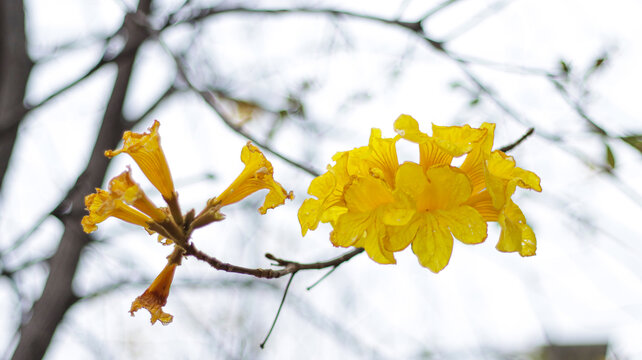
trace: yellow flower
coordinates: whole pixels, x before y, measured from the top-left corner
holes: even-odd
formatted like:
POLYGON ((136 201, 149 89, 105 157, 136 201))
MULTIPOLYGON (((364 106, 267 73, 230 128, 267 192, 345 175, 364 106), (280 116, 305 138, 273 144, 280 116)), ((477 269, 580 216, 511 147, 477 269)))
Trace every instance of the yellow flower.
POLYGON ((166 159, 160 143, 160 136, 158 130, 160 123, 155 120, 153 126, 148 130, 151 132, 142 134, 126 131, 123 135, 124 144, 122 149, 105 151, 105 156, 111 158, 123 152, 129 154, 134 160, 148 179, 159 191, 166 200, 174 198, 174 185, 166 159))
POLYGON ((487 162, 486 175, 487 188, 494 207, 500 210, 498 220, 502 230, 496 248, 501 251, 508 252, 518 252, 523 256, 530 256, 535 255, 536 247, 536 237, 526 220, 521 210, 511 199, 517 186, 541 192, 540 180, 537 175, 529 171, 517 167, 513 158, 500 151, 494 151, 487 162))
POLYGON ((432 166, 447 165, 451 164, 453 157, 458 157, 470 152, 476 147, 486 134, 487 130, 483 128, 477 129, 471 128, 468 124, 461 127, 456 126, 446 127, 432 124, 433 135, 432 137, 420 131, 418 123, 415 119, 408 115, 400 115, 393 125, 396 132, 403 138, 409 141, 420 144, 420 163, 425 170, 432 166))
POLYGON ((448 263, 451 256, 453 245, 453 236, 464 243, 471 244, 476 244, 484 241, 487 235, 486 223, 480 214, 473 208, 465 204, 471 194, 472 186, 467 176, 458 169, 445 165, 430 168, 426 171, 418 164, 408 162, 402 164, 397 174, 397 196, 402 198, 414 205, 415 213, 409 222, 403 226, 394 227, 391 232, 390 243, 390 250, 395 251, 401 250, 412 243, 412 248, 419 260, 420 264, 435 272, 441 271, 448 263))
POLYGON ((380 130, 373 128, 368 146, 337 154, 332 158, 337 163, 311 182, 308 193, 316 197, 304 201, 298 213, 303 235, 317 228, 319 222, 330 223, 333 228, 330 239, 335 246, 363 247, 371 258, 380 263, 395 263, 394 253, 411 246, 421 265, 435 272, 441 271, 448 263, 452 253, 454 237, 466 244, 482 243, 487 237, 487 221, 499 221, 502 231, 497 248, 501 251, 517 251, 523 255, 533 255, 535 250, 535 237, 522 212, 511 200, 516 186, 541 191, 538 178, 535 174, 516 167, 513 159, 498 151, 492 152, 495 124, 484 123, 478 130, 467 125, 448 127, 433 125, 431 136, 420 131, 418 121, 407 115, 400 115, 393 125, 398 135, 394 138, 382 138, 380 130), (419 163, 407 162, 399 165, 396 150, 396 142, 401 139, 418 144, 419 163), (466 156, 460 168, 451 166, 454 157, 466 156))
POLYGON ((396 262, 392 253, 385 248, 389 238, 384 221, 385 213, 394 201, 392 191, 395 181, 395 174, 399 166, 396 150, 396 139, 383 139, 379 129, 372 129, 369 145, 344 152, 337 153, 333 158, 337 164, 328 168, 328 172, 313 180, 308 190, 309 194, 317 197, 317 199, 306 199, 300 209, 298 214, 303 236, 310 229, 315 230, 319 222, 331 223, 334 228, 330 239, 334 245, 345 247, 352 246, 365 248, 366 252, 374 261, 385 264, 396 262))
POLYGON ((331 241, 336 246, 346 247, 350 246, 363 247, 372 260, 382 264, 395 263, 393 253, 385 248, 388 238, 387 232, 384 222, 385 211, 395 200, 391 190, 383 180, 369 176, 355 177, 351 183, 345 187, 345 199, 347 211, 337 218, 334 229, 331 234, 331 241))
POLYGON ((161 224, 167 217, 166 213, 162 210, 154 205, 144 192, 140 189, 139 185, 135 182, 131 176, 131 169, 128 169, 119 175, 111 179, 109 183, 109 191, 113 196, 118 198, 149 216, 155 221, 161 224))
POLYGON ((118 197, 102 189, 96 188, 96 193, 85 196, 86 209, 89 211, 89 215, 84 216, 81 223, 85 232, 90 233, 97 229, 96 225, 111 216, 115 217, 127 222, 144 227, 149 232, 148 227, 148 223, 153 221, 150 217, 134 209, 127 205, 118 197))
POLYGON ((135 312, 141 308, 147 309, 151 315, 151 323, 153 324, 159 319, 164 326, 172 322, 173 316, 167 313, 163 312, 162 307, 166 304, 176 268, 179 264, 170 260, 165 267, 152 283, 144 292, 144 293, 133 301, 129 312, 133 317, 135 312))
POLYGON ((317 197, 317 199, 311 198, 305 200, 298 212, 298 217, 301 225, 302 235, 305 236, 308 230, 315 230, 320 222, 326 223, 330 222, 334 223, 338 217, 346 211, 345 202, 343 196, 344 188, 351 179, 347 171, 347 167, 349 152, 338 152, 333 158, 336 163, 333 167, 328 166, 328 171, 320 176, 312 180, 308 189, 308 194, 317 197))
POLYGON ((265 214, 267 210, 283 204, 286 199, 293 199, 293 193, 287 191, 277 182, 273 178, 273 168, 271 164, 256 146, 248 142, 241 152, 241 159, 245 166, 244 170, 240 174, 226 190, 217 197, 209 202, 208 206, 226 206, 237 202, 257 191, 263 189, 268 189, 269 191, 265 198, 263 205, 259 208, 260 214, 265 214))

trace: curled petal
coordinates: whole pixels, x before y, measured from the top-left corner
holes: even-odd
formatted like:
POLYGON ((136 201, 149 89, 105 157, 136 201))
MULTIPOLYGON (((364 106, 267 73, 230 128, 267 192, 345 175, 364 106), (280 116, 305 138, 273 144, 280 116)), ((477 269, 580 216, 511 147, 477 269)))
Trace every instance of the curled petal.
POLYGON ((146 215, 130 207, 107 191, 97 188, 96 193, 85 196, 85 204, 89 214, 84 216, 81 223, 85 232, 90 233, 97 229, 97 224, 105 220, 109 217, 115 217, 127 222, 144 227, 147 230, 148 224, 152 219, 146 215))
POLYGON ((126 153, 131 156, 151 183, 158 189, 165 199, 170 199, 174 197, 174 186, 166 158, 160 143, 160 137, 158 130, 160 123, 155 121, 148 133, 139 134, 127 130, 123 136, 124 143, 122 149, 105 151, 105 156, 110 158, 122 153, 126 153))
POLYGON ((129 313, 133 316, 136 311, 142 308, 147 309, 151 315, 151 323, 154 324, 158 319, 164 325, 171 323, 173 319, 173 316, 167 313, 163 312, 162 308, 167 302, 167 300, 177 264, 170 261, 152 283, 144 293, 133 301, 129 313))
POLYGON ((536 237, 531 227, 527 224, 525 216, 519 207, 512 201, 511 196, 515 189, 515 184, 508 187, 506 195, 507 201, 499 216, 498 221, 501 228, 500 238, 496 247, 499 251, 508 252, 517 252, 522 256, 530 256, 535 255, 536 249, 536 237))
POLYGON ((425 142, 429 140, 429 136, 419 130, 419 125, 417 121, 412 117, 408 115, 402 114, 395 121, 393 125, 395 132, 401 137, 409 141, 417 143, 421 143, 425 142))
POLYGON ((273 177, 273 168, 271 164, 257 147, 248 142, 241 152, 241 159, 245 166, 244 170, 224 192, 213 200, 212 204, 223 206, 229 205, 238 202, 256 191, 264 189, 268 189, 269 191, 265 198, 263 205, 259 208, 260 214, 265 214, 267 210, 283 204, 286 199, 293 199, 293 192, 287 192, 273 177))
POLYGON ((308 230, 315 230, 320 222, 332 222, 336 221, 337 217, 345 211, 344 189, 352 177, 348 173, 348 161, 350 154, 349 152, 338 152, 332 159, 337 163, 333 166, 329 167, 327 172, 313 179, 308 189, 308 194, 317 197, 317 199, 310 198, 305 200, 298 212, 298 217, 304 237, 308 230))
POLYGON ((109 190, 112 195, 121 199, 125 202, 149 216, 155 221, 160 223, 164 221, 167 217, 164 211, 154 205, 144 192, 141 190, 139 185, 135 182, 131 176, 131 171, 129 168, 119 175, 111 179, 109 183, 109 190))
POLYGON ((493 201, 494 206, 498 209, 503 208, 506 201, 506 194, 510 183, 527 189, 532 189, 541 193, 540 179, 535 173, 516 167, 513 157, 507 155, 500 151, 493 151, 488 160, 485 172, 487 188, 493 201))
POLYGON ((470 152, 480 141, 486 134, 487 129, 477 129, 473 128, 468 125, 460 126, 440 126, 432 124, 433 133, 432 140, 448 153, 455 157, 461 156, 470 152))

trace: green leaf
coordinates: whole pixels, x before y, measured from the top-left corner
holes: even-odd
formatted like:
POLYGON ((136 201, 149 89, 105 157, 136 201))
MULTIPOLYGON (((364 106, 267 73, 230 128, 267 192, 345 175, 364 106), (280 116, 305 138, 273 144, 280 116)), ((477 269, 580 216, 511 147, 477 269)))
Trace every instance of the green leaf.
POLYGON ((642 134, 634 134, 636 135, 632 135, 621 137, 619 138, 628 144, 633 147, 641 153, 642 153, 642 134))
POLYGON ((564 75, 568 75, 569 74, 571 70, 571 66, 567 62, 562 59, 559 60, 560 69, 564 75))
POLYGON ((616 162, 614 154, 612 151, 612 150, 608 144, 605 144, 606 154, 606 161, 610 169, 614 169, 616 165, 616 162))

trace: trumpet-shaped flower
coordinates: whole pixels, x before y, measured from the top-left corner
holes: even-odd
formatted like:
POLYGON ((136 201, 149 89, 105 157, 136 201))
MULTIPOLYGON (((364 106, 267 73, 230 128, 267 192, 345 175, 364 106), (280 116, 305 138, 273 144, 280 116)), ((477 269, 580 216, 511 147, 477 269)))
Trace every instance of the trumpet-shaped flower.
POLYGON ((513 159, 498 151, 491 152, 495 125, 485 123, 478 129, 467 126, 432 126, 432 136, 422 132, 416 120, 407 115, 401 115, 393 125, 398 135, 394 138, 382 138, 379 129, 373 129, 368 146, 337 154, 332 158, 337 163, 312 181, 308 193, 316 197, 304 201, 298 213, 303 235, 317 227, 319 222, 330 223, 334 229, 329 237, 335 246, 363 247, 371 258, 380 263, 394 263, 394 253, 411 246, 421 265, 439 273, 448 263, 453 249, 453 237, 467 244, 483 243, 487 236, 487 221, 499 221, 502 231, 497 248, 501 251, 515 251, 524 256, 535 254, 535 237, 522 212, 511 199, 516 186, 541 191, 538 177, 534 174, 516 167, 513 159), (399 166, 395 143, 401 139, 418 144, 420 163, 406 162, 399 166), (460 167, 451 166, 453 158, 466 156, 460 167))
POLYGON ((133 301, 130 310, 132 317, 137 310, 144 308, 150 311, 152 324, 159 320, 165 326, 172 321, 173 316, 164 312, 162 308, 166 304, 176 267, 180 265, 182 257, 191 245, 190 240, 192 232, 197 229, 226 218, 220 211, 222 207, 239 201, 258 190, 269 190, 259 211, 264 215, 268 210, 284 203, 286 199, 293 199, 293 192, 287 192, 273 177, 273 168, 257 147, 248 142, 241 152, 241 160, 245 164, 245 168, 233 183, 219 196, 208 201, 206 207, 197 215, 194 209, 183 214, 178 203, 178 194, 175 189, 166 159, 160 144, 160 137, 158 133, 159 122, 155 121, 148 133, 139 134, 128 131, 123 134, 124 145, 120 150, 106 150, 105 155, 110 158, 121 153, 128 153, 138 165, 149 180, 159 190, 168 207, 159 208, 153 203, 132 178, 130 168, 109 181, 109 191, 96 188, 96 193, 86 196, 85 201, 89 214, 82 219, 82 227, 88 233, 97 230, 96 224, 111 216, 144 227, 150 234, 157 233, 159 242, 164 245, 174 245, 174 251, 168 258, 168 263, 144 293, 133 301))
POLYGON ((241 152, 241 159, 245 166, 244 170, 240 174, 226 190, 214 199, 209 202, 209 206, 226 206, 238 202, 253 193, 259 190, 266 189, 269 191, 265 198, 263 205, 259 208, 260 214, 265 214, 267 210, 283 204, 286 199, 293 199, 293 192, 287 192, 273 177, 273 168, 271 164, 257 147, 248 142, 241 152))
POLYGON ((110 193, 149 216, 155 221, 161 224, 167 217, 166 213, 162 210, 154 205, 144 192, 141 190, 139 185, 135 182, 131 176, 131 169, 128 169, 119 175, 111 179, 109 183, 109 189, 110 193))
POLYGON ((176 268, 180 263, 180 259, 181 253, 175 253, 170 255, 168 263, 143 294, 138 297, 133 301, 129 313, 133 316, 136 311, 142 308, 147 309, 151 315, 151 323, 153 324, 158 320, 164 325, 171 323, 174 317, 167 313, 163 312, 162 307, 166 305, 176 268))
POLYGON ((122 201, 120 197, 113 194, 107 191, 97 188, 96 193, 85 196, 85 204, 89 214, 84 216, 81 223, 85 232, 90 233, 97 229, 96 225, 111 216, 133 224, 141 226, 148 230, 148 225, 153 219, 129 206, 122 201))
POLYGON ((166 200, 174 198, 174 185, 166 158, 160 143, 160 137, 158 130, 160 123, 156 120, 147 133, 140 134, 127 131, 123 134, 124 145, 122 149, 105 151, 105 156, 111 158, 121 153, 126 153, 131 156, 151 183, 155 186, 166 200))

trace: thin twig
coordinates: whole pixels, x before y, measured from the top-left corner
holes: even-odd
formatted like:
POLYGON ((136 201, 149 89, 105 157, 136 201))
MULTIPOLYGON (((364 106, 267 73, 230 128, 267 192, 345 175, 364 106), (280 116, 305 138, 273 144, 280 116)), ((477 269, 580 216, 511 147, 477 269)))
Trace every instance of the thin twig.
POLYGON ((320 176, 320 172, 305 165, 293 160, 269 146, 264 142, 259 140, 248 132, 241 126, 237 125, 227 114, 213 92, 198 89, 193 83, 187 73, 186 67, 182 59, 171 51, 167 45, 159 38, 157 37, 158 42, 173 59, 177 67, 179 73, 190 89, 200 96, 219 116, 228 127, 240 135, 246 138, 256 145, 264 149, 289 164, 306 172, 311 175, 316 177, 320 176))
POLYGON ((449 6, 458 1, 459 0, 446 0, 432 8, 427 11, 424 15, 420 17, 419 21, 422 22, 449 6))
POLYGON ((296 272, 293 272, 290 277, 284 291, 283 296, 272 324, 264 341, 259 345, 261 349, 263 349, 273 330, 279 317, 280 313, 282 309, 291 284, 296 272))
POLYGON ((510 1, 499 0, 490 5, 469 19, 452 30, 441 39, 442 41, 447 42, 451 41, 467 32, 472 29, 491 16, 496 14, 500 11, 510 3, 510 1))
POLYGON ((390 25, 397 25, 415 31, 422 31, 420 22, 409 22, 391 19, 382 18, 377 16, 359 13, 346 10, 333 9, 329 8, 309 8, 307 7, 274 9, 238 7, 217 7, 203 8, 183 18, 173 15, 168 18, 162 29, 182 23, 194 23, 216 15, 231 13, 262 14, 270 14, 274 15, 304 13, 310 14, 331 15, 339 17, 343 16, 353 18, 358 18, 366 20, 378 22, 390 25))
POLYGON ((312 263, 302 263, 279 259, 270 254, 266 254, 266 257, 271 260, 276 261, 278 265, 284 268, 279 270, 256 268, 248 268, 223 262, 214 257, 207 254, 196 248, 192 242, 185 247, 185 256, 192 256, 199 260, 204 261, 217 270, 254 276, 258 278, 263 278, 270 279, 277 278, 302 270, 317 270, 337 266, 348 261, 365 250, 362 248, 357 248, 346 253, 336 258, 327 261, 312 263))
POLYGON ((319 279, 311 285, 305 289, 309 291, 334 272, 338 267, 338 265, 333 267, 330 270, 319 279))
POLYGON ((500 148, 499 150, 503 152, 507 152, 511 150, 517 146, 527 138, 534 133, 535 129, 533 128, 529 128, 525 134, 513 143, 506 145, 500 148))

